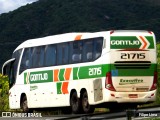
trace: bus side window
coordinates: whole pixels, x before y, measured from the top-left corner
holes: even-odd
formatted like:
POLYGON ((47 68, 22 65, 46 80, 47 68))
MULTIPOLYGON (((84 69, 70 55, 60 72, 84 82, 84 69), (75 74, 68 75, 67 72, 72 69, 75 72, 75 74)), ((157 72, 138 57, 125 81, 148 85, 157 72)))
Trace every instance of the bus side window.
POLYGON ((84 41, 83 55, 83 62, 89 62, 93 60, 93 40, 86 40, 88 41, 84 41))
POLYGON ((32 52, 31 54, 31 48, 25 48, 22 58, 21 65, 20 66, 20 70, 19 74, 20 74, 25 70, 30 68, 31 66, 32 61, 31 56, 32 52))
POLYGON ((44 67, 44 60, 45 50, 45 46, 41 46, 43 47, 40 47, 40 51, 39 60, 39 67, 44 67))
MULTIPOLYGON (((39 48, 38 47, 34 47, 33 49, 32 58, 32 62, 33 60, 32 64, 32 68, 38 67, 38 62, 39 48)), ((27 64, 28 64, 28 63, 27 62, 27 64)))
POLYGON ((44 47, 40 46, 41 47, 37 47, 33 48, 32 59, 32 68, 41 67, 45 64, 43 63, 44 61, 44 47))
POLYGON ((44 62, 44 66, 48 67, 46 66, 52 66, 56 65, 56 45, 47 45, 45 48, 45 55, 44 59, 45 57, 44 62))
POLYGON ((102 38, 97 38, 99 39, 95 39, 94 42, 94 60, 100 57, 102 52, 102 48, 103 40, 102 38))
POLYGON ((16 80, 17 75, 18 69, 17 70, 18 67, 20 56, 22 52, 22 49, 18 49, 20 50, 15 51, 13 54, 12 58, 15 58, 15 62, 13 64, 14 76, 16 80))
POLYGON ((69 48, 68 43, 60 43, 62 44, 57 44, 57 65, 61 65, 68 64, 69 60, 69 55, 68 57, 69 52, 69 48))
POLYGON ((83 41, 73 41, 75 42, 71 42, 70 45, 70 61, 71 65, 73 63, 78 63, 82 61, 82 55, 83 45, 83 41))

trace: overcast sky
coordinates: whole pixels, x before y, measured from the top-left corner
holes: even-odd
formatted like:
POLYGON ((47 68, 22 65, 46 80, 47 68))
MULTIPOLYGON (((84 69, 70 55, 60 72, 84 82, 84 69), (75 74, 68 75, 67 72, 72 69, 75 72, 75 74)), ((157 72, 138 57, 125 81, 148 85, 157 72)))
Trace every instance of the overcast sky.
POLYGON ((16 9, 21 6, 28 4, 26 3, 31 3, 36 1, 38 0, 0 0, 0 15, 2 13, 6 13, 10 11, 12 11, 16 9))

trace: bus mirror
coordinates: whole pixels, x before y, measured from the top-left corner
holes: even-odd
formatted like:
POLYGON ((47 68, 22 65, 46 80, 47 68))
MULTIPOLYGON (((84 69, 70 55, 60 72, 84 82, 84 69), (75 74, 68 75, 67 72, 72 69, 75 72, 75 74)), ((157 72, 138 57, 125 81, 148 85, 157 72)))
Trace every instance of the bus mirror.
POLYGON ((15 58, 13 58, 9 60, 4 63, 2 67, 2 75, 6 75, 7 73, 8 71, 9 73, 10 63, 11 63, 15 61, 15 58))

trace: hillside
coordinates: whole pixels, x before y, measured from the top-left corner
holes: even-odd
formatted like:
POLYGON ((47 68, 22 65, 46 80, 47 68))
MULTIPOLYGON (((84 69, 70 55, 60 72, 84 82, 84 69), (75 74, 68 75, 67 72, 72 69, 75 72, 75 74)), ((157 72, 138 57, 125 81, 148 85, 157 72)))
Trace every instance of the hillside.
POLYGON ((131 1, 125 0, 90 0, 62 0, 64 1, 56 0, 40 0, 32 4, 29 4, 18 9, 12 12, 7 13, 0 15, 0 51, 1 55, 0 60, 0 66, 8 59, 11 57, 12 52, 19 44, 27 39, 35 38, 40 37, 57 34, 69 32, 80 32, 78 31, 84 32, 88 31, 88 32, 105 30, 122 29, 135 29, 152 30, 156 35, 158 41, 160 38, 159 32, 160 30, 160 2, 157 0, 129 0, 131 1))

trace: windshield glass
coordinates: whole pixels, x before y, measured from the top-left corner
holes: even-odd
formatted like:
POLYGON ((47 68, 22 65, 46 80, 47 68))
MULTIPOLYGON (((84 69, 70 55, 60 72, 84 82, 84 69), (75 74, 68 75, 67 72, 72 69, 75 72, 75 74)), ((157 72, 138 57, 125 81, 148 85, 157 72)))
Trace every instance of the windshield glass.
POLYGON ((22 50, 22 49, 15 51, 12 56, 12 58, 15 58, 15 61, 12 61, 11 64, 10 62, 8 66, 9 72, 9 76, 8 74, 9 78, 9 87, 11 88, 15 82, 16 80, 18 69, 18 65, 20 57, 22 50))

